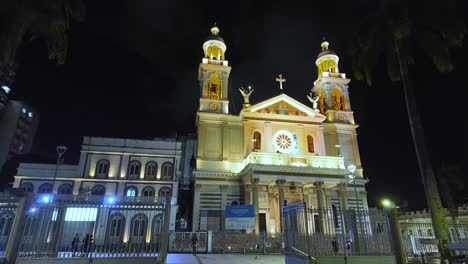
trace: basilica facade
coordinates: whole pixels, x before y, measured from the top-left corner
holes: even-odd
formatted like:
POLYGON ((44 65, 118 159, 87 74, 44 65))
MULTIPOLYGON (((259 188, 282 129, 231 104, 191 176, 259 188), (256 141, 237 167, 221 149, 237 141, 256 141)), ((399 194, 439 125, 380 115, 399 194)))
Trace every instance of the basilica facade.
MULTIPOLYGON (((199 107, 196 119, 198 134, 196 168, 193 172, 194 190, 192 230, 204 230, 221 231, 225 229, 225 207, 229 205, 254 204, 255 229, 246 231, 274 233, 282 232, 281 211, 285 204, 302 201, 308 206, 319 210, 336 209, 360 209, 364 210, 368 209, 365 186, 368 180, 364 178, 360 158, 356 130, 358 126, 354 121, 349 94, 349 79, 339 71, 339 56, 329 48, 329 43, 324 40, 316 60, 318 75, 316 82, 305 86, 313 86, 308 97, 311 103, 306 105, 284 93, 264 101, 250 104, 252 89, 240 89, 244 102, 243 108, 238 115, 229 113, 229 104, 231 96, 228 81, 231 69, 225 56, 227 46, 219 34, 219 28, 215 26, 211 30, 211 35, 203 45, 204 55, 198 69, 198 78, 200 85, 199 107)), ((281 75, 276 79, 281 87, 285 80, 281 75)), ((312 220, 312 225, 318 225, 312 220)))

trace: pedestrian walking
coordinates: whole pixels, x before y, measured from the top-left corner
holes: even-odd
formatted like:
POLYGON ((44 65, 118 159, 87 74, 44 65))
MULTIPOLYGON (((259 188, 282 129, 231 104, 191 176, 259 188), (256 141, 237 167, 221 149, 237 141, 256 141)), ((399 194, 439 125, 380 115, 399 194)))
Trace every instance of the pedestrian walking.
POLYGON ((196 256, 198 244, 198 239, 196 234, 194 234, 192 238, 192 243, 193 255, 196 256))

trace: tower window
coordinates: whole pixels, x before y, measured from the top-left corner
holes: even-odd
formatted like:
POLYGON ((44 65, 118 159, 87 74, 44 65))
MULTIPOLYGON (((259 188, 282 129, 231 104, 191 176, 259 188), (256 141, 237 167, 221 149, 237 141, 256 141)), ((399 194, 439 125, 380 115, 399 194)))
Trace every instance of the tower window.
POLYGON ((135 160, 130 162, 128 173, 129 179, 138 179, 139 177, 141 166, 140 162, 135 160))
POLYGON ((107 178, 109 171, 109 165, 110 165, 109 161, 105 160, 100 160, 97 162, 96 169, 96 173, 95 171, 96 177, 97 178, 107 178))

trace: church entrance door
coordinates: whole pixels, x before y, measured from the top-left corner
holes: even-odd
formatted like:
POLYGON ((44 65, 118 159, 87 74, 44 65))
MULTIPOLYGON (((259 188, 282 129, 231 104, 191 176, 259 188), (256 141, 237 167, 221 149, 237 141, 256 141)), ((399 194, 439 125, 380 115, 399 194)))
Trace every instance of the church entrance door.
POLYGON ((266 228, 266 214, 264 213, 259 213, 259 232, 264 233, 265 233, 267 229, 266 228))

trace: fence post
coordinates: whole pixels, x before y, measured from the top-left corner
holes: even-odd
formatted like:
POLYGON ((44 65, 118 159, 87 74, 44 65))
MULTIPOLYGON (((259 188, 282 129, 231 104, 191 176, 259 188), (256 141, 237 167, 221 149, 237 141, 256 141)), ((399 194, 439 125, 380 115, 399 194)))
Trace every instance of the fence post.
POLYGON ((400 222, 399 224, 397 209, 396 207, 390 209, 389 214, 391 227, 392 231, 395 250, 397 263, 400 264, 406 264, 406 256, 404 248, 403 237, 401 231, 400 222))
POLYGON ((164 218, 164 222, 163 229, 161 233, 161 242, 160 251, 158 256, 157 263, 162 264, 166 263, 166 260, 168 252, 168 245, 169 237, 170 231, 169 233, 171 214, 171 196, 167 196, 166 199, 165 203, 164 218))
POLYGON ((19 250, 20 243, 22 238, 24 227, 26 220, 28 211, 32 202, 32 197, 27 194, 22 194, 16 212, 15 217, 5 251, 5 255, 6 263, 13 264, 16 262, 17 255, 19 250))

